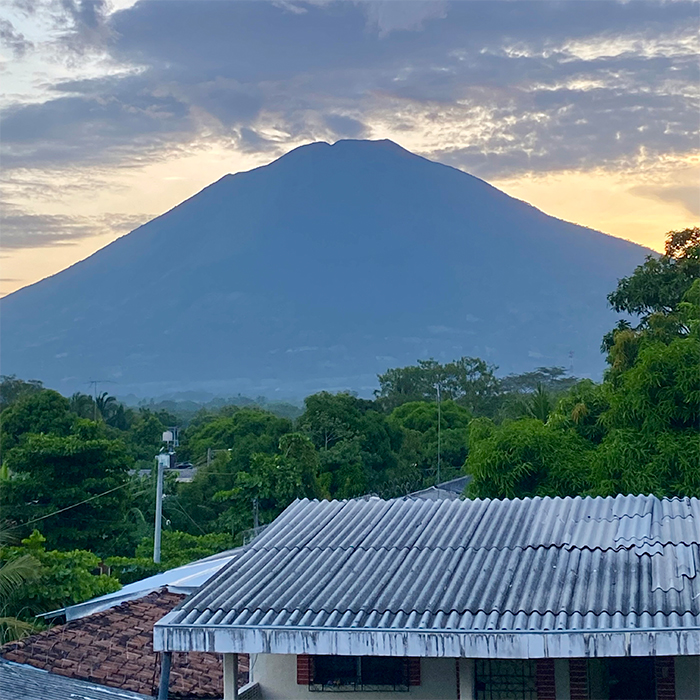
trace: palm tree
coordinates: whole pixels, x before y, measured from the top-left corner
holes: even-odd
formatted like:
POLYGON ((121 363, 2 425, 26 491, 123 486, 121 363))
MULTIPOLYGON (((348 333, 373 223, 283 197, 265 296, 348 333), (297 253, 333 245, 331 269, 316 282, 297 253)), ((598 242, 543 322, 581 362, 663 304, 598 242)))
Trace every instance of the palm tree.
MULTIPOLYGON (((29 635, 34 629, 32 625, 13 616, 6 614, 12 602, 16 598, 24 584, 30 580, 36 573, 39 564, 33 556, 28 554, 9 560, 0 566, 0 644, 29 635)), ((9 539, 7 530, 0 527, 0 543, 6 543, 9 539)))
POLYGON ((79 392, 75 392, 70 399, 70 410, 82 418, 93 418, 94 414, 94 399, 90 395, 79 392))
POLYGON ((541 421, 546 423, 553 408, 552 400, 547 392, 540 383, 536 389, 526 402, 526 410, 528 415, 541 421))
POLYGON ((117 401, 115 397, 111 396, 106 392, 104 392, 96 397, 96 409, 99 416, 106 422, 107 422, 112 413, 117 409, 117 401))

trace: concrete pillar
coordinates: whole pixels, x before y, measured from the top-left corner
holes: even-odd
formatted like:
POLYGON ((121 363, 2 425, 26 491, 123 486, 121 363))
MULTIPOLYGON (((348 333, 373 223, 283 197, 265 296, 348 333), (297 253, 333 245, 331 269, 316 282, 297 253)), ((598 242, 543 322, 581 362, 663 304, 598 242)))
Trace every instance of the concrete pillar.
POLYGON ((223 670, 224 700, 237 700, 238 696, 238 654, 223 654, 223 670))
POLYGON ((556 700, 571 700, 570 687, 569 664, 569 659, 555 659, 554 662, 555 686, 556 692, 556 700))
POLYGON ((460 700, 475 700, 475 664, 473 659, 458 658, 459 670, 459 696, 460 700))
POLYGON ((168 700, 170 671, 171 666, 172 652, 163 652, 161 655, 161 669, 158 694, 158 700, 168 700))

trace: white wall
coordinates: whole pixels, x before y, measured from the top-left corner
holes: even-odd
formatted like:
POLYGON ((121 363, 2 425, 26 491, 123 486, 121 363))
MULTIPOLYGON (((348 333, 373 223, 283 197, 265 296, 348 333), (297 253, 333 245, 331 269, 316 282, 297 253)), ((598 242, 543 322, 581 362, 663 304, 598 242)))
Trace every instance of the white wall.
MULTIPOLYGON (((260 686, 264 700, 291 700, 302 698, 309 700, 319 700, 332 697, 338 700, 339 692, 310 692, 307 685, 296 685, 296 655, 258 654, 251 657, 252 677, 260 686)), ((386 692, 350 693, 353 700, 398 700, 402 697, 447 700, 457 699, 457 684, 456 659, 444 658, 421 659, 421 686, 411 686, 408 693, 386 692)), ((461 700, 470 700, 471 695, 463 695, 461 700)))

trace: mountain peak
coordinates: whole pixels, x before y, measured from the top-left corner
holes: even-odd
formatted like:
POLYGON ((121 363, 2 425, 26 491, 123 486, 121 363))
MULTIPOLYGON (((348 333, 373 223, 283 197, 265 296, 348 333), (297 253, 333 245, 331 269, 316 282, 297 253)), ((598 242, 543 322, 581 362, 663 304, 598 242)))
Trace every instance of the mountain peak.
POLYGON ((377 373, 430 357, 445 361, 464 355, 484 357, 507 373, 544 365, 570 366, 573 351, 577 375, 599 375, 604 365, 599 350, 600 338, 616 321, 606 304, 606 294, 645 257, 645 248, 552 218, 459 170, 418 157, 391 141, 340 140, 331 145, 322 141, 297 148, 268 166, 230 176, 65 271, 2 299, 4 372, 42 380, 66 393, 82 388, 91 376, 116 381, 120 394, 157 395, 173 390, 205 390, 217 393, 299 397, 320 389, 350 389, 368 395, 375 386, 377 373))

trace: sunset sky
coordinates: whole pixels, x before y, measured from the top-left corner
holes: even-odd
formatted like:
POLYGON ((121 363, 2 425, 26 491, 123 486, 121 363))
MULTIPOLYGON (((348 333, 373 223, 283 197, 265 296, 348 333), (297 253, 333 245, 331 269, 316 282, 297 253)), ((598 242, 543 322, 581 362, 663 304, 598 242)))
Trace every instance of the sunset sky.
POLYGON ((470 172, 547 213, 661 250, 665 231, 696 225, 700 217, 698 123, 698 3, 577 1, 385 2, 155 0, 107 2, 100 0, 5 0, 0 3, 0 74, 3 116, 0 127, 3 214, 0 293, 5 294, 61 270, 227 174, 262 165, 303 143, 351 138, 390 138, 411 151, 470 172))

